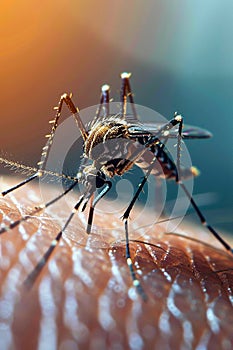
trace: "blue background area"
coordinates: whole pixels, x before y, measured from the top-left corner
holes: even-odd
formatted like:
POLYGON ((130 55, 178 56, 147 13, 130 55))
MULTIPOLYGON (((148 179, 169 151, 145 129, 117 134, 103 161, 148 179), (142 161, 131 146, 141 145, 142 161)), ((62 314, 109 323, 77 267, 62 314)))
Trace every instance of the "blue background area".
MULTIPOLYGON (((194 193, 203 195, 200 199, 204 211, 217 228, 232 231, 233 203, 233 42, 233 2, 229 0, 207 0, 189 1, 185 0, 109 1, 105 0, 94 2, 69 1, 69 7, 62 0, 52 1, 47 5, 39 5, 35 21, 36 35, 28 41, 23 37, 18 40, 21 51, 6 53, 3 46, 0 58, 0 66, 5 78, 2 82, 0 100, 2 116, 8 116, 0 119, 1 139, 1 150, 12 158, 33 165, 39 160, 40 150, 44 143, 43 135, 48 132, 48 121, 52 106, 56 104, 58 97, 65 91, 73 91, 76 103, 82 108, 98 103, 101 85, 108 82, 111 86, 112 95, 117 101, 120 85, 119 72, 128 71, 133 73, 131 82, 135 95, 135 102, 150 107, 170 119, 176 109, 183 115, 187 123, 203 127, 211 131, 215 137, 209 140, 192 140, 187 143, 193 162, 201 171, 201 175, 196 179, 194 193)), ((23 28, 28 24, 23 21, 18 21, 23 28)), ((21 27, 15 28, 19 38, 21 27)), ((12 50, 17 46, 12 41, 12 50)), ((23 16, 19 9, 19 19, 23 16)), ((35 16, 32 12, 28 17, 35 16)))

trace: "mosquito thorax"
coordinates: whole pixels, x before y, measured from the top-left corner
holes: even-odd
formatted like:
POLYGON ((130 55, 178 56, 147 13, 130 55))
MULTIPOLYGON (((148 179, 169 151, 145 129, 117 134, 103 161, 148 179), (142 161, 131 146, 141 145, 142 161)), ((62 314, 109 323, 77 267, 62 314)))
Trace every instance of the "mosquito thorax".
POLYGON ((93 164, 85 167, 80 171, 77 173, 77 179, 86 187, 94 187, 98 188, 102 187, 104 183, 106 178, 104 173, 100 170, 93 166, 93 164))
POLYGON ((95 151, 95 147, 106 144, 108 140, 120 138, 129 138, 127 122, 120 117, 115 116, 106 117, 102 119, 94 124, 89 132, 84 144, 84 155, 90 159, 96 160, 95 151))
POLYGON ((122 170, 130 161, 131 148, 129 140, 130 138, 128 130, 128 126, 127 122, 118 116, 110 116, 102 119, 94 124, 89 132, 88 136, 84 144, 84 157, 86 157, 93 161, 93 165, 92 165, 95 169, 99 169, 107 176, 111 178, 116 175, 122 175, 123 171, 122 170))

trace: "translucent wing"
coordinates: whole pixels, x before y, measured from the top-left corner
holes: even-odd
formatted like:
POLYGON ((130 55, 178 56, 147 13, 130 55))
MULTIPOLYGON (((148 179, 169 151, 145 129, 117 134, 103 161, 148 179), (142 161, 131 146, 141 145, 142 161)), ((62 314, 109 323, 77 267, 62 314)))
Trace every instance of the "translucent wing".
MULTIPOLYGON (((184 125, 184 127, 182 133, 183 137, 187 139, 193 139, 197 138, 200 139, 204 138, 208 138, 212 137, 212 133, 205 129, 199 127, 188 125, 184 125)), ((175 136, 174 134, 173 137, 175 136)))
MULTIPOLYGON (((132 136, 143 136, 156 135, 159 131, 159 129, 165 124, 161 123, 142 123, 144 124, 133 125, 129 127, 129 132, 130 132, 132 136)), ((188 125, 184 125, 182 133, 184 139, 203 139, 212 137, 212 134, 208 131, 202 128, 194 126, 188 125)), ((176 138, 178 133, 178 125, 170 130, 169 131, 169 138, 176 138)))

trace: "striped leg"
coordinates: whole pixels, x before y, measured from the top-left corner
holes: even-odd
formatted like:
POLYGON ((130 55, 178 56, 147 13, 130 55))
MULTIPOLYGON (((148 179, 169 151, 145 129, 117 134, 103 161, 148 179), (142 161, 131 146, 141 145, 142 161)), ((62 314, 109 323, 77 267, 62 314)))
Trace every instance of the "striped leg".
POLYGON ((77 212, 82 202, 88 199, 82 195, 72 211, 64 225, 62 229, 53 240, 50 245, 50 246, 44 254, 43 256, 33 270, 28 276, 24 282, 25 287, 29 289, 32 288, 36 280, 47 263, 57 245, 58 245, 62 237, 64 232, 68 226, 76 212, 77 212))
POLYGON ((127 97, 129 97, 129 101, 130 101, 133 114, 133 117, 128 117, 127 120, 129 122, 133 122, 138 121, 138 118, 136 110, 134 103, 133 94, 131 90, 130 82, 129 80, 131 76, 131 73, 124 72, 121 74, 122 84, 120 97, 121 101, 121 115, 125 117, 126 116, 127 104, 127 97))
POLYGON ((130 270, 131 277, 133 281, 133 284, 136 288, 139 294, 145 302, 148 299, 146 294, 143 289, 140 282, 137 277, 134 270, 131 256, 130 251, 129 237, 128 228, 128 221, 130 213, 144 186, 147 181, 150 174, 157 159, 154 157, 146 173, 138 187, 138 188, 134 196, 126 210, 123 215, 123 219, 125 224, 125 228, 126 248, 126 258, 127 264, 130 270))
POLYGON ((195 211, 202 225, 207 228, 210 233, 221 243, 226 250, 233 254, 233 249, 221 236, 210 224, 208 224, 203 214, 186 187, 181 180, 180 182, 179 180, 179 184, 189 199, 191 204, 195 211))
MULTIPOLYGON (((87 229, 86 230, 87 234, 90 234, 91 232, 92 225, 94 214, 94 210, 96 205, 100 200, 100 199, 104 197, 107 192, 111 189, 112 185, 113 184, 109 181, 105 181, 105 184, 102 190, 99 194, 95 199, 91 199, 91 203, 89 212, 88 221, 87 229)), ((94 198, 94 194, 92 197, 94 198)))
POLYGON ((49 153, 50 149, 51 149, 55 133, 58 126, 58 122, 60 118, 62 110, 63 103, 65 103, 71 112, 75 120, 84 140, 86 140, 87 136, 87 132, 82 121, 77 108, 75 107, 71 98, 68 94, 63 94, 60 99, 57 107, 53 108, 57 111, 54 119, 49 122, 52 124, 52 128, 50 134, 46 135, 46 138, 48 138, 48 141, 42 150, 41 159, 38 163, 39 169, 31 176, 24 180, 18 184, 2 192, 1 195, 4 196, 13 191, 30 182, 35 179, 40 177, 43 175, 46 163, 49 153))
POLYGON ((34 215, 38 213, 46 208, 47 208, 56 202, 63 197, 75 187, 78 183, 77 179, 76 181, 74 181, 72 185, 67 188, 67 190, 62 193, 58 196, 56 197, 52 200, 44 204, 42 204, 37 207, 28 214, 17 220, 11 223, 7 226, 0 229, 0 235, 16 227, 21 223, 28 220, 29 219, 34 215))

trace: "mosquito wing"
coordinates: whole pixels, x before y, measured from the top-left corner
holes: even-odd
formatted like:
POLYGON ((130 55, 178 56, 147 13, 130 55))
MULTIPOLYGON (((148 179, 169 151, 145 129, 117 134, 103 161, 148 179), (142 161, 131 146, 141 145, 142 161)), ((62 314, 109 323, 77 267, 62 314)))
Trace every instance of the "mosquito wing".
MULTIPOLYGON (((183 137, 187 139, 196 139, 194 138, 203 139, 212 137, 212 133, 205 129, 198 127, 190 125, 184 125, 182 132, 183 137)), ((175 137, 174 133, 173 136, 174 137, 175 137)), ((177 130, 178 132, 178 129, 177 130)), ((177 136, 177 133, 176 134, 177 136)))
MULTIPOLYGON (((160 129, 164 124, 162 123, 146 123, 140 124, 136 125, 132 125, 129 129, 130 133, 135 136, 138 135, 144 136, 155 135, 158 134, 160 129)), ((182 134, 184 139, 203 139, 212 137, 212 134, 208 131, 202 128, 194 126, 188 125, 184 125, 183 127, 182 134)), ((169 131, 169 138, 177 138, 178 132, 178 125, 170 130, 169 131)))

